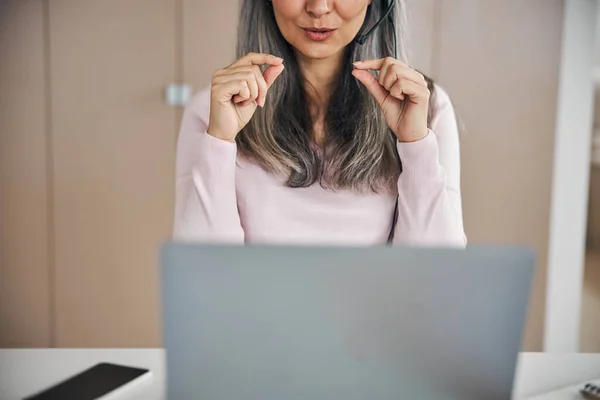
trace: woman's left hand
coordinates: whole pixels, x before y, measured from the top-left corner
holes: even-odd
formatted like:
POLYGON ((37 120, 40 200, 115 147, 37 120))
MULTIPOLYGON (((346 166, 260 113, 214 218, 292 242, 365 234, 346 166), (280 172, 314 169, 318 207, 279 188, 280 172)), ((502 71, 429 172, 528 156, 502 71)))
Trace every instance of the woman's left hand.
POLYGON ((354 63, 355 68, 352 73, 358 80, 362 82, 381 107, 387 123, 397 137, 400 142, 413 142, 424 138, 428 133, 427 120, 430 94, 424 76, 394 58, 389 57, 384 59, 367 60, 354 63), (377 79, 367 70, 379 70, 379 79, 377 79))

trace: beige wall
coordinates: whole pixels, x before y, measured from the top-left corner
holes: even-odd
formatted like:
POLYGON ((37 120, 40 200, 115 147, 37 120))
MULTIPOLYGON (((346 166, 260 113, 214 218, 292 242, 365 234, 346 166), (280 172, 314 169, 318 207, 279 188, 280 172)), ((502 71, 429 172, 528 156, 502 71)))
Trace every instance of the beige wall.
POLYGON ((435 51, 434 76, 447 88, 466 129, 462 142, 463 187, 465 227, 471 242, 531 244, 537 252, 539 259, 524 345, 528 349, 540 349, 542 340, 547 249, 549 226, 555 121, 557 98, 563 4, 563 0, 506 0, 502 1, 442 0, 438 47, 435 51))
POLYGON ((44 44, 46 36, 44 5, 41 0, 21 1, 0 1, 0 346, 20 347, 25 346, 47 346, 51 345, 52 309, 50 282, 52 278, 51 249, 48 233, 49 216, 48 157, 48 132, 46 76, 44 44))
POLYGON ((213 72, 226 66, 234 61, 236 40, 236 28, 238 8, 238 2, 233 0, 223 1, 197 0, 182 0, 183 27, 182 32, 183 44, 182 51, 182 73, 184 81, 193 86, 196 91, 209 86, 213 72))
POLYGON ((175 110, 165 104, 161 94, 167 84, 176 80, 175 0, 108 0, 96 1, 62 0, 49 2, 50 69, 52 114, 53 200, 55 259, 55 345, 61 347, 115 346, 134 347, 158 346, 160 338, 157 287, 157 249, 161 242, 169 238, 172 225, 175 134, 177 123, 175 110))
MULTIPOLYGON (((77 0, 9 0, 17 10, 9 18, 3 1, 0 43, 0 125, 0 177, 2 222, 0 346, 160 346, 155 256, 157 244, 169 234, 172 215, 173 151, 180 111, 165 106, 161 89, 176 79, 192 84, 197 91, 209 84, 212 71, 231 63, 234 51, 236 1, 195 0, 108 0, 81 2, 77 0), (14 107, 9 120, 4 118, 6 107, 14 107)), ((519 243, 532 245, 541 255, 524 348, 541 349, 553 141, 562 12, 562 0, 499 1, 455 0, 410 0, 414 66, 437 79, 448 91, 466 128, 462 141, 464 208, 466 228, 471 243, 519 243)))

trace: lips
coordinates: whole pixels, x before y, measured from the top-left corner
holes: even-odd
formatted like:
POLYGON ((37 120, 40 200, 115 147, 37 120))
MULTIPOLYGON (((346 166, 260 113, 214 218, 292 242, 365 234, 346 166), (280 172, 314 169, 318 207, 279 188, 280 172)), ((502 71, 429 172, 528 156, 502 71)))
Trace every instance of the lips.
POLYGON ((329 39, 335 33, 336 29, 330 28, 302 28, 306 35, 310 40, 317 41, 323 41, 329 39))

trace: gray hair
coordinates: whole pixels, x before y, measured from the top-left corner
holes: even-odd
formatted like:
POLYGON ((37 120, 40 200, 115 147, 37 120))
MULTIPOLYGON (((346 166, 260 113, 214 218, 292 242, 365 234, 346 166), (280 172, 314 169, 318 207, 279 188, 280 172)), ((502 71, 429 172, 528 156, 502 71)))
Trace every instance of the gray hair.
MULTIPOLYGON (((392 12, 395 21, 396 35, 392 24, 384 21, 362 46, 354 41, 345 48, 347 62, 343 62, 335 80, 324 117, 325 138, 320 149, 315 145, 313 138, 313 120, 303 78, 291 46, 283 37, 276 22, 271 2, 267 0, 242 0, 238 28, 237 57, 253 52, 273 54, 285 59, 285 69, 269 90, 264 108, 259 107, 253 117, 236 138, 239 151, 269 172, 286 174, 288 187, 306 187, 318 182, 324 187, 335 190, 381 191, 393 189, 401 169, 395 146, 396 138, 390 130, 376 101, 361 83, 351 75, 353 67, 351 61, 382 58, 397 55, 398 59, 407 63, 405 41, 406 9, 404 0, 397 0, 392 12)), ((367 11, 362 30, 371 26, 381 17, 387 7, 384 0, 373 0, 367 11)))

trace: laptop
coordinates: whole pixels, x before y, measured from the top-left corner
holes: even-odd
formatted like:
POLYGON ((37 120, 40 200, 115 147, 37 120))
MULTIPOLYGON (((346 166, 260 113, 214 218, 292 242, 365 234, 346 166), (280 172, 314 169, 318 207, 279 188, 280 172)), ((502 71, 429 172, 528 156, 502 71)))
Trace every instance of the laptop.
POLYGON ((534 269, 534 257, 531 251, 516 247, 470 247, 466 250, 391 247, 337 248, 324 247, 234 246, 169 243, 162 250, 161 272, 164 337, 166 353, 168 399, 237 400, 387 400, 396 399, 423 400, 510 400, 534 269))

